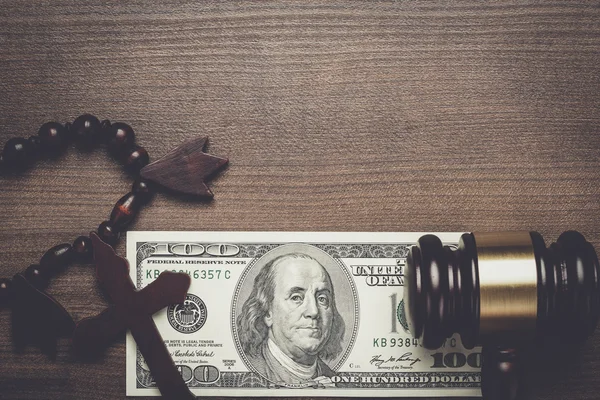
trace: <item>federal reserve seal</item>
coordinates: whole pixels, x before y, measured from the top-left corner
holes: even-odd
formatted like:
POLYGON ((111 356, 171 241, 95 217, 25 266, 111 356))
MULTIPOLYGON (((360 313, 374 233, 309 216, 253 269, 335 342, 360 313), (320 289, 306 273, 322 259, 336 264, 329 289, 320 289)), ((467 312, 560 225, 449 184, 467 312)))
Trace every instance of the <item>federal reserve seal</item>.
POLYGON ((202 328, 206 321, 207 315, 206 305, 198 296, 188 293, 183 304, 172 305, 167 308, 167 315, 169 323, 176 331, 187 334, 196 332, 202 328))

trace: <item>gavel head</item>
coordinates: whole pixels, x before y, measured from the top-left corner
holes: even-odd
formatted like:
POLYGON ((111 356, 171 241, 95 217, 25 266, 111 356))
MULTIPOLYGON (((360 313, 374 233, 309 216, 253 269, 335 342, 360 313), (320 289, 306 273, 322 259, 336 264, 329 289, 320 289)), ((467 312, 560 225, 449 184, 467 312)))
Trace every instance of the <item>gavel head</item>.
POLYGON ((570 231, 562 234, 556 242, 547 247, 541 235, 535 232, 471 233, 462 235, 458 248, 446 246, 434 235, 423 236, 409 252, 405 274, 405 295, 406 313, 410 331, 426 348, 433 349, 440 347, 446 338, 459 333, 465 348, 488 344, 509 347, 522 342, 546 336, 558 336, 564 339, 583 340, 594 332, 600 311, 600 269, 597 256, 592 245, 578 232, 570 231))

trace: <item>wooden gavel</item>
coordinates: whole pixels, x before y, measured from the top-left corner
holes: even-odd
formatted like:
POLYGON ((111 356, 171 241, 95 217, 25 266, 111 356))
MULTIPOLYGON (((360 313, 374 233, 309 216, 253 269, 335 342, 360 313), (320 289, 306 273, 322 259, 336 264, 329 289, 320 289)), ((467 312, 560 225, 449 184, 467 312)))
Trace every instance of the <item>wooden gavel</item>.
POLYGON ((438 349, 447 338, 458 332, 465 347, 483 346, 482 377, 482 394, 484 399, 517 399, 520 391, 518 349, 551 335, 566 341, 582 341, 594 332, 600 312, 600 268, 594 247, 578 232, 567 231, 547 248, 541 235, 535 232, 469 233, 462 235, 457 249, 446 246, 435 235, 425 235, 410 249, 407 261, 404 298, 409 329, 425 348, 438 349))

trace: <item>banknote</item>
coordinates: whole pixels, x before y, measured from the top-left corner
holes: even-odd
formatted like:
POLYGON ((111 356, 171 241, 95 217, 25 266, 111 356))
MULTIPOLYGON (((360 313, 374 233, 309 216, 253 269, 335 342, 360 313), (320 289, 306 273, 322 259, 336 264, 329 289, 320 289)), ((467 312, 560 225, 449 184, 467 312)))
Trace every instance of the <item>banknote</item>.
MULTIPOLYGON (((163 270, 187 273, 192 281, 184 304, 174 304, 153 315, 154 320, 179 372, 193 393, 198 396, 339 396, 365 397, 388 396, 480 396, 481 348, 464 349, 459 336, 449 337, 439 349, 426 350, 410 334, 406 320, 403 297, 406 258, 409 249, 424 233, 283 232, 135 232, 127 232, 127 257, 133 282, 141 289, 157 278, 163 270)), ((127 395, 151 396, 160 394, 134 340, 128 332, 126 368, 127 395)), ((446 245, 455 246, 461 233, 436 233, 446 245)))

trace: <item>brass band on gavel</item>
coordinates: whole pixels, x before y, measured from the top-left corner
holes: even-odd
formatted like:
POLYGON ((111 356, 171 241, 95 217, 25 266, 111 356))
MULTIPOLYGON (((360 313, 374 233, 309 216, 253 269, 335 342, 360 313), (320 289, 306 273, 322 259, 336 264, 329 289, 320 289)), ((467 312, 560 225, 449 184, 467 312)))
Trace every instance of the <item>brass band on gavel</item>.
POLYGON ((523 232, 516 233, 474 233, 477 250, 477 259, 479 279, 479 296, 480 300, 479 321, 479 333, 480 337, 505 335, 525 337, 532 337, 535 331, 538 305, 537 296, 537 266, 531 237, 529 233, 523 232))

